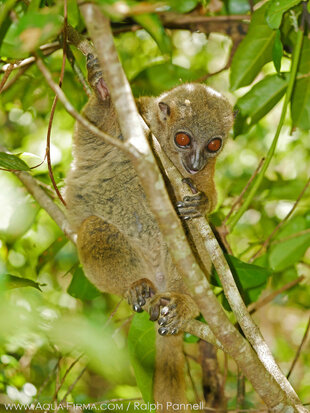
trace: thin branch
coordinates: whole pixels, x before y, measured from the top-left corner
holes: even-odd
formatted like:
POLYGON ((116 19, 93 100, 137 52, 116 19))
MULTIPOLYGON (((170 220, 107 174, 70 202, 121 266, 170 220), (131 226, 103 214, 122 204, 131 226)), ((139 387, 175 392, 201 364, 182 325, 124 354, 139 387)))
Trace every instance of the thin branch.
POLYGON ((68 45, 67 50, 67 57, 69 61, 73 71, 78 81, 82 86, 87 96, 89 97, 92 95, 92 91, 88 83, 84 77, 83 73, 78 65, 72 52, 70 47, 68 45))
POLYGON ((189 362, 188 358, 186 354, 184 354, 186 365, 187 373, 189 377, 191 384, 193 392, 195 396, 195 400, 197 404, 198 402, 199 404, 200 400, 198 393, 197 388, 194 381, 192 376, 189 362))
POLYGON ((310 184, 310 178, 309 178, 299 195, 290 211, 288 213, 281 222, 279 222, 272 232, 267 238, 257 252, 251 257, 249 261, 250 263, 254 261, 263 251, 267 249, 271 241, 276 234, 288 220, 295 210, 310 184))
POLYGON ((294 234, 292 234, 286 237, 276 240, 272 241, 271 243, 272 245, 281 243, 291 239, 299 237, 310 233, 310 228, 300 231, 294 234))
POLYGON ((250 178, 247 183, 244 187, 242 191, 236 200, 231 207, 230 211, 228 213, 223 221, 223 224, 227 225, 226 224, 228 220, 234 211, 242 201, 244 195, 255 178, 261 169, 262 166, 265 160, 264 156, 260 161, 259 164, 254 172, 250 178))
POLYGON ((288 283, 276 290, 271 293, 265 297, 249 305, 248 308, 249 313, 252 314, 258 311, 258 310, 272 301, 280 294, 292 288, 296 285, 298 284, 305 279, 304 275, 300 276, 296 279, 288 283))
POLYGON ((69 373, 72 369, 83 356, 83 354, 82 354, 76 358, 70 365, 65 372, 65 373, 60 382, 56 387, 55 392, 53 398, 53 400, 57 400, 57 398, 59 391, 62 387, 65 381, 65 380, 69 373))
MULTIPOLYGON (((55 112, 58 99, 57 95, 55 95, 52 105, 50 117, 48 124, 46 143, 46 151, 45 155, 47 160, 48 167, 48 171, 50 179, 58 197, 65 207, 66 203, 61 194, 59 190, 54 177, 53 170, 50 153, 51 131, 55 112)), ((62 86, 64 76, 66 60, 66 54, 67 32, 67 0, 64 0, 64 15, 63 38, 63 56, 60 76, 59 81, 59 88, 63 87, 62 86)))
MULTIPOLYGON (((276 363, 271 352, 262 335, 259 329, 250 316, 239 292, 228 264, 207 220, 203 216, 186 222, 195 242, 197 233, 200 236, 222 283, 225 295, 246 337, 252 345, 261 361, 267 370, 274 378, 281 387, 283 391, 290 395, 291 398, 296 400, 297 396, 294 390, 276 363)), ((180 174, 162 150, 156 140, 154 145, 157 153, 162 163, 170 182, 175 190, 177 199, 182 199, 186 196, 190 195, 189 190, 187 185, 182 184, 182 178, 180 174)), ((201 256, 202 261, 205 256, 201 256)))
POLYGON ((63 404, 70 393, 71 393, 78 382, 81 378, 85 371, 86 371, 87 367, 84 367, 79 374, 75 380, 69 387, 66 393, 60 403, 60 406, 58 404, 57 408, 58 407, 56 411, 58 411, 58 408, 63 404))
MULTIPOLYGON (((138 153, 129 155, 133 165, 137 172, 148 200, 150 208, 157 220, 174 262, 179 272, 188 286, 190 293, 194 296, 201 311, 214 333, 225 349, 237 362, 267 405, 275 409, 283 410, 290 406, 296 411, 305 411, 294 391, 289 384, 283 385, 282 375, 277 366, 273 366, 274 362, 264 367, 259 363, 256 355, 249 344, 232 325, 218 302, 209 284, 194 258, 181 225, 172 206, 162 178, 142 129, 129 85, 118 60, 111 30, 108 21, 101 13, 99 7, 89 3, 80 4, 80 9, 95 47, 97 55, 115 107, 126 146, 132 147, 138 153), (277 383, 275 379, 280 381, 285 390, 277 383), (269 373, 271 368, 273 376, 269 373)), ((264 342, 259 342, 261 347, 257 349, 262 360, 266 361, 266 349, 268 364, 274 359, 269 357, 270 350, 265 348, 264 342)), ((257 328, 254 326, 255 334, 257 328)))
POLYGON ((10 63, 2 78, 0 84, 0 93, 1 93, 13 69, 13 65, 11 64, 10 63))
POLYGON ((113 145, 121 150, 126 153, 135 153, 135 151, 132 151, 125 146, 121 140, 114 138, 100 130, 95 125, 90 122, 84 117, 78 113, 68 100, 62 90, 53 80, 51 74, 46 67, 41 59, 37 56, 37 65, 39 69, 45 78, 48 84, 58 97, 61 102, 64 106, 68 113, 84 126, 90 130, 93 133, 104 140, 105 142, 113 145))
POLYGON ((4 92, 8 90, 27 70, 31 67, 32 63, 31 63, 28 65, 20 68, 14 77, 6 82, 6 83, 3 87, 1 92, 4 92))
MULTIPOLYGON (((13 65, 12 70, 20 69, 21 68, 29 65, 35 62, 36 60, 36 56, 32 56, 19 61, 18 61, 14 63, 8 63, 4 65, 0 68, 0 72, 6 72, 11 65, 13 65)), ((38 49, 44 54, 42 55, 47 56, 60 48, 60 45, 58 41, 56 42, 51 43, 44 45, 43 45, 38 49)))
MULTIPOLYGON (((63 212, 52 200, 40 186, 36 179, 32 177, 29 173, 20 171, 16 171, 12 173, 14 173, 18 179, 22 182, 29 192, 38 203, 50 216, 69 239, 75 244, 75 235, 70 228, 69 224, 63 212)), ((0 151, 10 153, 4 147, 0 145, 0 151)))
POLYGON ((307 339, 308 334, 310 329, 310 317, 309 317, 307 325, 301 342, 298 348, 295 356, 291 366, 287 374, 287 375, 288 380, 297 362, 303 347, 307 339))

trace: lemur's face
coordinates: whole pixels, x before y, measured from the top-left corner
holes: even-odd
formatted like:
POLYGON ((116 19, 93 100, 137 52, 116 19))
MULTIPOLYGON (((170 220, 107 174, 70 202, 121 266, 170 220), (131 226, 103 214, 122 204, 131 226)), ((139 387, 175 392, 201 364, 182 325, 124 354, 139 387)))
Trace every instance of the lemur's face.
POLYGON ((194 135, 187 131, 179 130, 175 134, 173 143, 178 153, 181 164, 187 173, 191 174, 195 174, 203 170, 207 163, 209 159, 217 156, 221 150, 223 143, 223 139, 220 135, 212 137, 208 139, 197 139, 194 135))
POLYGON ((175 163, 181 173, 192 175, 197 173, 203 170, 211 159, 216 158, 221 151, 226 141, 228 132, 232 124, 233 117, 231 107, 227 100, 220 94, 214 90, 201 84, 185 84, 174 89, 160 96, 157 101, 158 109, 158 117, 161 128, 157 131, 156 135, 169 158, 175 163))

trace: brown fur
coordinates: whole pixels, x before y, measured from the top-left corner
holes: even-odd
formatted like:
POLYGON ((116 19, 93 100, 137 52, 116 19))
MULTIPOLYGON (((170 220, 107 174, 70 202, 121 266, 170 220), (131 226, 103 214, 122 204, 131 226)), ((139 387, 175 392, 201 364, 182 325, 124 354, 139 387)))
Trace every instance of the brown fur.
MULTIPOLYGON (((103 142, 81 125, 77 125, 74 140, 74 162, 67 179, 66 198, 68 209, 68 218, 74 231, 78 234, 77 242, 80 259, 88 278, 102 291, 125 296, 134 283, 146 278, 152 282, 156 289, 158 295, 169 293, 169 297, 177 303, 179 328, 188 319, 196 316, 198 311, 172 261, 155 219, 150 211, 138 177, 129 160, 116 148, 103 142)), ((184 177, 191 177, 199 190, 205 192, 209 200, 208 210, 212 209, 216 202, 216 194, 213 177, 216 156, 212 155, 208 157, 205 168, 194 175, 187 172, 182 165, 180 156, 173 142, 175 132, 179 129, 190 131, 200 146, 214 136, 222 135, 224 142, 232 121, 231 109, 226 99, 211 89, 199 84, 191 84, 178 87, 156 98, 141 98, 138 102, 138 108, 168 156, 184 177), (162 111, 159 106, 159 102, 163 102, 170 107, 169 114, 162 111)), ((176 336, 164 337, 157 335, 157 352, 154 391, 155 400, 161 403, 168 401, 176 403, 185 403, 184 359, 182 351, 182 334, 176 336)), ((94 94, 82 113, 92 122, 107 133, 121 139, 121 133, 113 106, 108 95, 102 101, 98 95, 94 94)))

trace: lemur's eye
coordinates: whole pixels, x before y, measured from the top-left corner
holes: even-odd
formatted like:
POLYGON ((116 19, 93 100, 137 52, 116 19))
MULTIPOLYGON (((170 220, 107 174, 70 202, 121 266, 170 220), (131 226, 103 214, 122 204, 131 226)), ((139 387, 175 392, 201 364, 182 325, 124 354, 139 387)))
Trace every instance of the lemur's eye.
POLYGON ((175 142, 178 147, 183 148, 188 148, 191 142, 191 139, 189 135, 183 132, 180 132, 175 135, 175 142))
POLYGON ((216 137, 209 141, 208 145, 207 143, 207 148, 208 152, 212 153, 216 152, 221 148, 222 144, 222 139, 220 137, 216 137))

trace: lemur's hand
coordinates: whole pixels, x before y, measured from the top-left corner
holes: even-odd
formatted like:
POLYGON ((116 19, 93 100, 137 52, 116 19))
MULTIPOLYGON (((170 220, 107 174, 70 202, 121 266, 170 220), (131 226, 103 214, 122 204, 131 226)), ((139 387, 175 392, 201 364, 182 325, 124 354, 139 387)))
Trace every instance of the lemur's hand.
POLYGON ((183 182, 188 184, 192 191, 194 195, 190 196, 185 196, 182 201, 178 202, 176 205, 177 211, 181 218, 185 220, 189 220, 195 218, 203 216, 206 213, 209 201, 205 193, 203 192, 199 192, 196 188, 193 182, 190 178, 183 178, 183 182))

